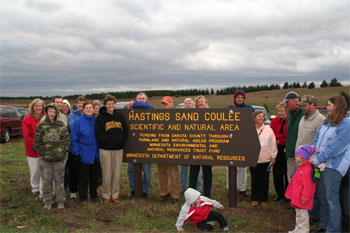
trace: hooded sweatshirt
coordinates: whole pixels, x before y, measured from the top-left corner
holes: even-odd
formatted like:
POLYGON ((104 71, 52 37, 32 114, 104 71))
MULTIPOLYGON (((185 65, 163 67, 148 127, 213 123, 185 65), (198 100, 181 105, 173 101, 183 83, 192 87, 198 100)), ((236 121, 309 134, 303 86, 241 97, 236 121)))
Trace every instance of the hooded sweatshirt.
POLYGON ((119 150, 124 148, 124 143, 127 137, 128 129, 124 120, 123 116, 116 111, 118 110, 114 110, 113 114, 109 114, 106 107, 104 106, 100 108, 98 117, 96 118, 95 129, 95 133, 98 144, 101 149, 108 150, 119 150))
POLYGON ((47 116, 44 121, 39 123, 36 129, 34 144, 33 148, 37 151, 41 159, 45 161, 52 162, 62 161, 62 160, 66 159, 66 154, 68 150, 70 142, 69 134, 67 128, 63 122, 57 119, 57 114, 53 122, 51 122, 49 117, 47 114, 48 108, 55 108, 57 113, 58 111, 57 107, 52 103, 45 107, 45 112, 47 116))
POLYGON ((182 207, 177 220, 176 225, 177 229, 181 229, 183 225, 186 221, 190 220, 195 227, 199 221, 200 222, 206 220, 211 210, 209 207, 221 208, 220 207, 220 203, 216 201, 201 195, 202 194, 198 191, 194 189, 190 188, 188 188, 185 192, 184 194, 186 201, 184 205, 182 207), (200 203, 198 204, 194 204, 198 197, 200 197, 200 203))

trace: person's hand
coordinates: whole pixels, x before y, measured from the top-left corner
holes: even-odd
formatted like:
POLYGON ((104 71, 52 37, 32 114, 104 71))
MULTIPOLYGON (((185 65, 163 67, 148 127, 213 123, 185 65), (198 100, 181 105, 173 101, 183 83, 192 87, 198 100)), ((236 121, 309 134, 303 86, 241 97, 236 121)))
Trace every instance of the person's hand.
POLYGON ((309 162, 315 166, 317 165, 315 164, 314 164, 313 160, 316 155, 316 153, 313 153, 309 158, 309 162))
POLYGON ((219 209, 224 209, 224 207, 220 202, 219 205, 219 209))
POLYGON ((308 201, 302 200, 301 201, 302 205, 306 204, 307 202, 308 201))
POLYGON ((129 101, 129 102, 125 107, 125 108, 130 109, 131 109, 134 103, 134 101, 133 100, 129 101))
POLYGON ((178 228, 177 231, 179 232, 183 232, 185 230, 182 228, 178 228))
POLYGON ((276 162, 276 158, 272 158, 271 161, 271 162, 273 166, 276 162))

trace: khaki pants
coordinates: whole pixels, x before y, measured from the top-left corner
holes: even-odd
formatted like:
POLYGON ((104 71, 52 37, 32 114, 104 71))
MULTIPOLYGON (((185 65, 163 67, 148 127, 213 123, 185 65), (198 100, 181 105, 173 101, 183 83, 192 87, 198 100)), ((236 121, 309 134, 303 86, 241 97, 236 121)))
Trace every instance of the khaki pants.
POLYGON ((295 208, 296 214, 296 225, 293 231, 291 232, 296 233, 308 233, 309 231, 309 219, 308 210, 295 208))
POLYGON ((56 162, 50 162, 42 160, 40 160, 40 167, 42 179, 43 202, 46 204, 53 204, 55 201, 57 204, 65 202, 66 196, 64 188, 64 178, 65 160, 56 162), (55 195, 55 200, 53 199, 54 197, 55 195))
POLYGON ((30 171, 30 182, 32 189, 32 191, 33 193, 40 192, 41 195, 42 193, 42 183, 40 171, 40 158, 38 157, 31 157, 27 156, 27 159, 30 171))
POLYGON ((177 199, 179 199, 180 188, 179 179, 179 165, 178 165, 157 164, 158 171, 158 175, 161 195, 164 196, 168 194, 168 174, 170 178, 171 188, 171 194, 172 198, 177 199))
POLYGON ((123 157, 123 150, 106 150, 100 149, 100 161, 102 172, 102 198, 107 199, 113 198, 117 198, 119 197, 120 177, 123 157))

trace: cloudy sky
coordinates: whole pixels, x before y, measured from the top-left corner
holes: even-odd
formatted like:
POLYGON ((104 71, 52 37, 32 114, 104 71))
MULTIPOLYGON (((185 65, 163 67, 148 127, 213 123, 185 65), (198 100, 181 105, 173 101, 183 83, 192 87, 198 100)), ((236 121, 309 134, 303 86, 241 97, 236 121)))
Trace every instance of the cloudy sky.
POLYGON ((1 96, 63 95, 135 90, 205 88, 218 88, 241 85, 274 84, 282 84, 286 81, 293 82, 313 81, 317 83, 336 77, 340 82, 349 84, 349 25, 350 0, 176 0, 0 0, 1 48, 1 96))

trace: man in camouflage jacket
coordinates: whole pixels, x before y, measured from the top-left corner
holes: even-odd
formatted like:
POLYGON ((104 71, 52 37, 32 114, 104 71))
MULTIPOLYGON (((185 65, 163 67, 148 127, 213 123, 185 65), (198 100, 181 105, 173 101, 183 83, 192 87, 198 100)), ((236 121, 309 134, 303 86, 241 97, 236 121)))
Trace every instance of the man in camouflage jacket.
POLYGON ((58 208, 64 208, 65 197, 66 197, 64 189, 64 172, 67 152, 69 147, 70 141, 68 130, 64 123, 56 119, 58 110, 56 106, 53 103, 45 106, 46 118, 43 122, 39 123, 36 130, 34 147, 40 156, 40 166, 43 185, 43 196, 44 208, 51 209, 52 203, 56 202, 58 208), (56 200, 53 200, 53 182, 55 186, 55 194, 56 200))

